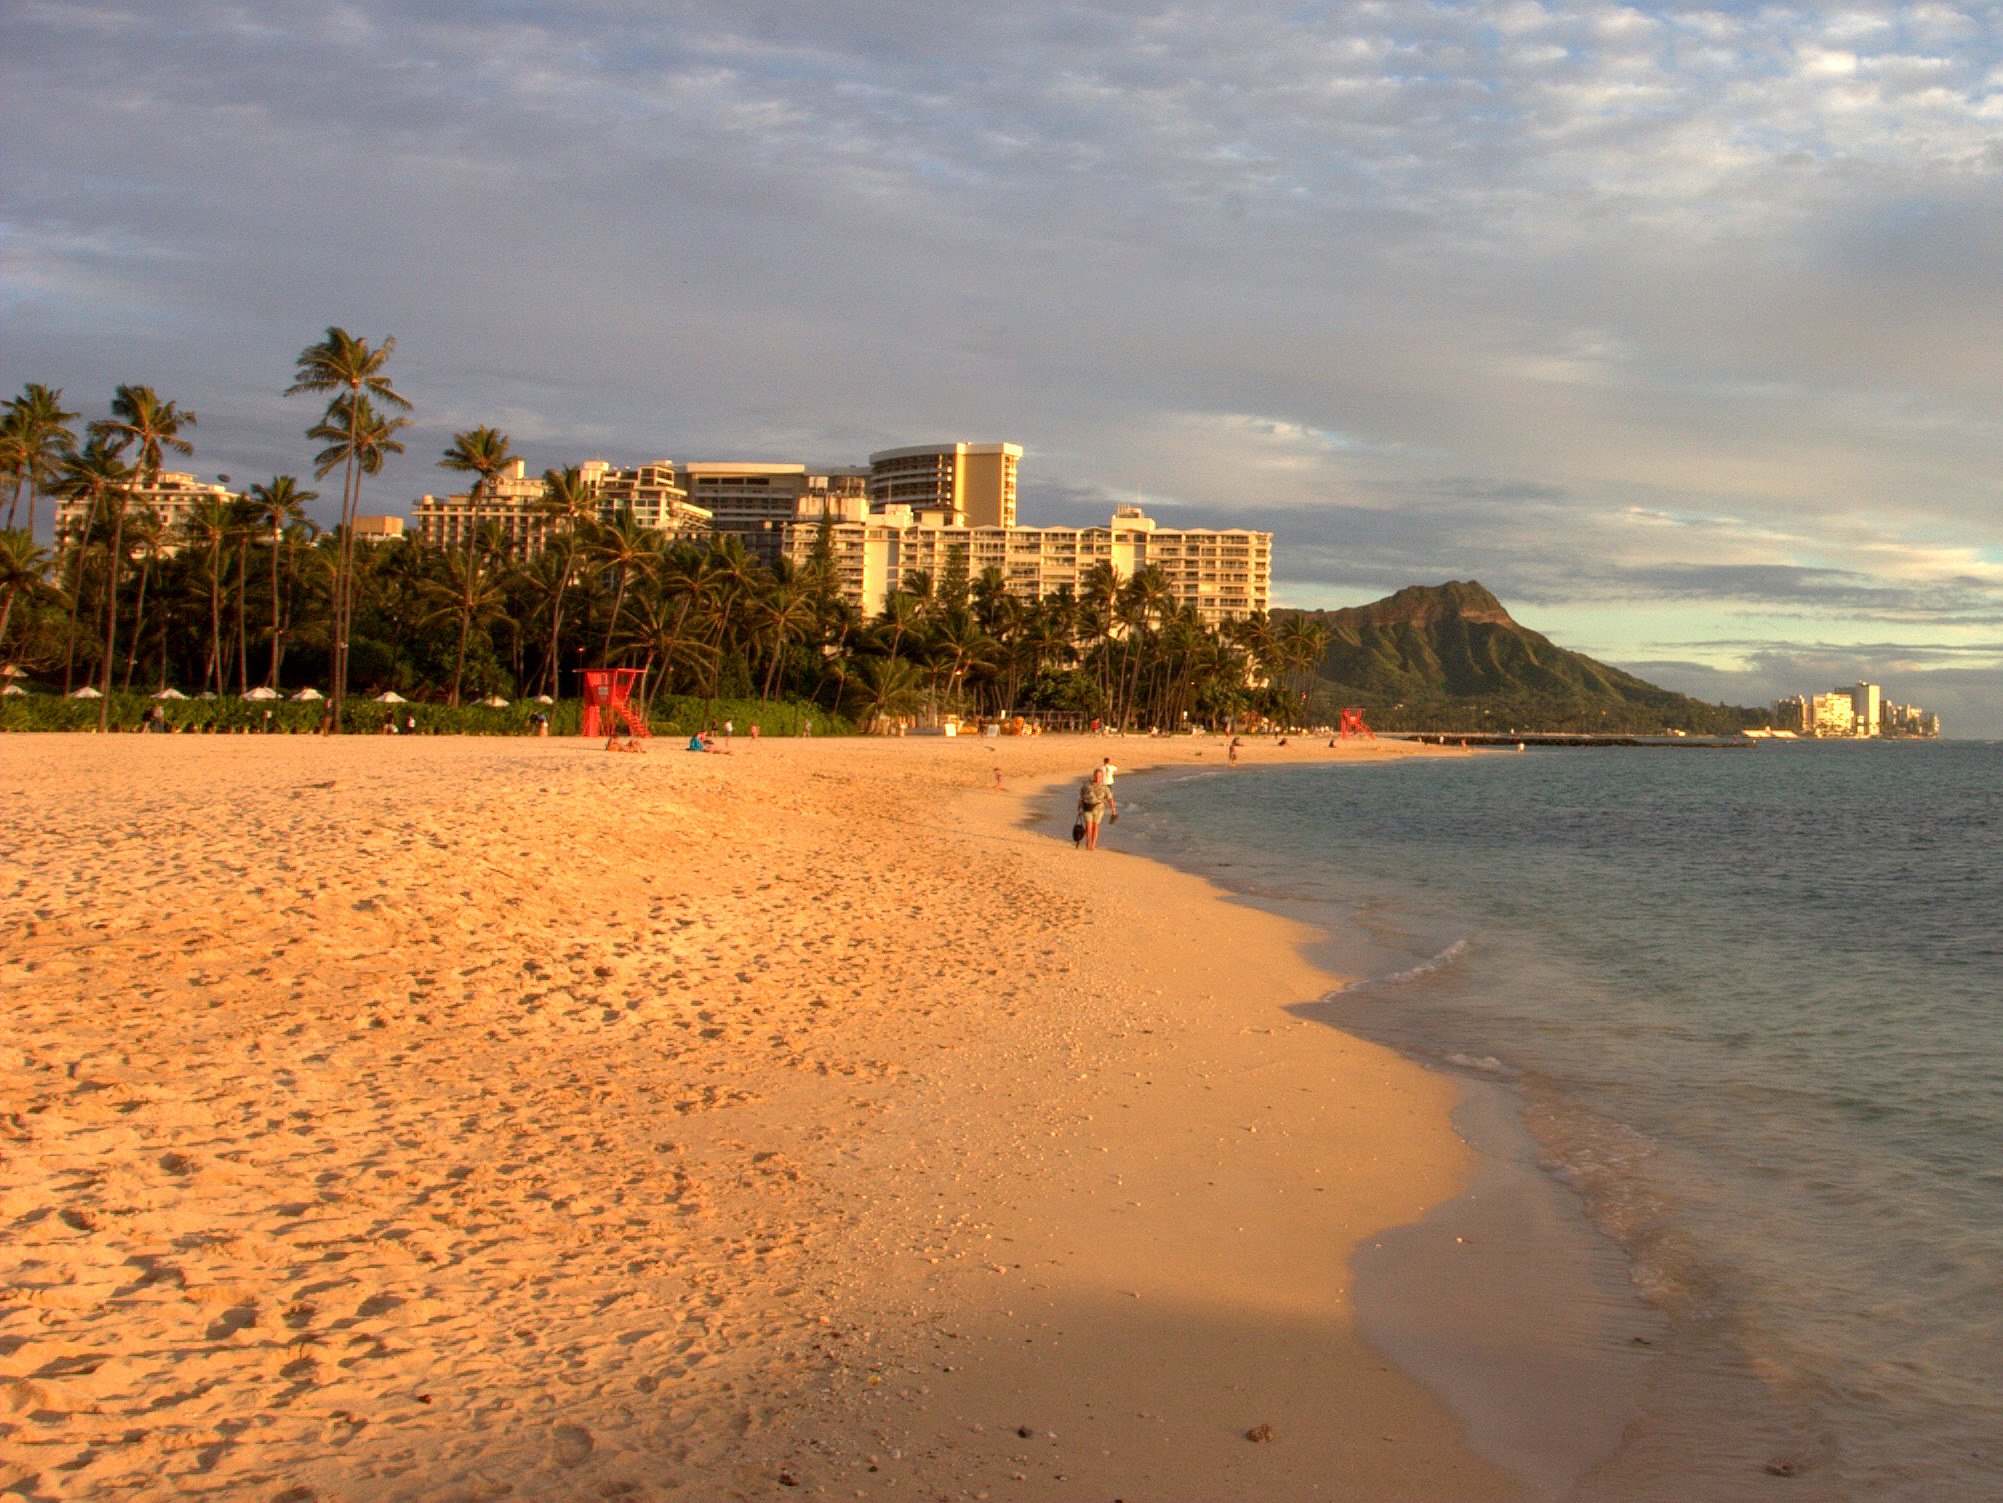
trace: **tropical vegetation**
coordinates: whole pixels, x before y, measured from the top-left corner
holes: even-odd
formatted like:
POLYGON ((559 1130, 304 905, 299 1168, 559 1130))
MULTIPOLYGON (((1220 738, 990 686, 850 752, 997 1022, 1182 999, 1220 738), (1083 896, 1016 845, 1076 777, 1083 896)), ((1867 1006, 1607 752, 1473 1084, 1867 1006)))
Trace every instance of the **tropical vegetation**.
MULTIPOLYGON (((630 513, 605 515, 576 468, 545 471, 536 547, 480 525, 449 549, 416 537, 362 543, 354 525, 365 489, 403 450, 411 405, 388 373, 394 339, 371 343, 335 326, 299 355, 287 394, 325 401, 306 429, 314 478, 339 481, 337 521, 323 532, 304 510, 319 494, 285 473, 248 486, 240 500, 202 498, 169 523, 142 503, 168 455, 190 455, 196 416, 144 386, 119 387, 107 415, 77 432, 60 390, 31 384, 0 413, 0 476, 13 506, 50 497, 71 503, 53 549, 38 546, 32 526, 0 530, 0 660, 10 677, 67 694, 88 684, 99 696, 89 718, 102 728, 130 722, 136 697, 175 692, 237 701, 255 689, 324 692, 325 706, 254 712, 243 724, 372 729, 384 713, 366 700, 388 692, 444 711, 494 700, 575 700, 585 667, 637 668, 640 698, 658 718, 667 707, 753 705, 774 730, 807 717, 869 729, 954 717, 1054 716, 1135 729, 1301 722, 1327 634, 1314 624, 1257 617, 1215 629, 1175 603, 1168 579, 1152 568, 1125 579, 1103 563, 1073 592, 1025 600, 993 569, 972 578, 905 577, 868 619, 842 597, 828 533, 804 563, 756 559, 731 535, 693 542, 638 525, 630 513)), ((485 424, 457 434, 437 464, 470 480, 473 515, 515 457, 508 435, 485 424)), ((231 728, 235 714, 169 704, 176 720, 231 728)), ((40 717, 70 725, 85 713, 66 709, 40 717)))

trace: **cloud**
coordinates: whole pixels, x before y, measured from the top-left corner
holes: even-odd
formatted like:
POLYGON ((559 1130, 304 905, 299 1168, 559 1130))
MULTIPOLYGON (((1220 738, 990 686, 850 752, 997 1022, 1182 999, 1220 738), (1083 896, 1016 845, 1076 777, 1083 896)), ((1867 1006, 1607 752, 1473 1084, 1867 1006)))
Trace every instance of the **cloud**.
POLYGON ((1970 630, 2003 599, 2003 401, 1993 377, 2003 326, 1993 272, 2003 254, 2003 54, 1988 10, 1951 4, 1641 9, 1598 1, 1239 5, 1228 12, 1104 2, 933 9, 869 1, 687 0, 662 8, 605 0, 474 13, 433 0, 354 0, 314 10, 262 0, 19 0, 1 10, 0 381, 49 380, 86 404, 140 378, 203 412, 197 467, 247 474, 303 467, 305 415, 278 397, 294 354, 329 322, 399 338, 398 377, 419 405, 408 457, 382 477, 384 502, 435 486, 431 460, 456 426, 501 420, 536 464, 745 454, 842 463, 898 441, 1006 437, 1025 444, 1024 515, 1142 500, 1172 520, 1270 524, 1289 589, 1341 592, 1470 574, 1528 604, 1634 611, 1659 636, 1697 615, 1761 610, 1815 633, 1874 619, 1970 630))

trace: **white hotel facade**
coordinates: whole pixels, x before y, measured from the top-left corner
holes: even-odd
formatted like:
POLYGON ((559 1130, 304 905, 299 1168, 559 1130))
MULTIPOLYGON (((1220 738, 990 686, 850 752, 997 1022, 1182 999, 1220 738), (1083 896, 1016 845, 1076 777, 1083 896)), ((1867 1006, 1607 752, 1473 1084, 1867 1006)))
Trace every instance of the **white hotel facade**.
MULTIPOLYGON (((1176 608, 1190 607, 1210 626, 1269 609, 1272 534, 1247 530, 1163 528, 1136 507, 1119 507, 1106 525, 1055 527, 1021 526, 1016 515, 1017 473, 1023 450, 1014 444, 953 443, 878 451, 866 467, 812 467, 797 463, 657 461, 625 471, 596 460, 581 466, 606 521, 629 512, 639 524, 684 538, 736 535, 756 557, 805 564, 826 536, 841 593, 850 605, 871 616, 912 572, 972 582, 991 567, 1000 571, 1010 593, 1029 602, 1062 592, 1079 593, 1094 566, 1108 562, 1123 580, 1150 566, 1164 573, 1176 608)), ((551 523, 541 508, 542 486, 517 462, 477 503, 467 494, 422 497, 414 506, 419 535, 440 546, 463 546, 470 528, 491 523, 518 552, 539 552, 551 523)))

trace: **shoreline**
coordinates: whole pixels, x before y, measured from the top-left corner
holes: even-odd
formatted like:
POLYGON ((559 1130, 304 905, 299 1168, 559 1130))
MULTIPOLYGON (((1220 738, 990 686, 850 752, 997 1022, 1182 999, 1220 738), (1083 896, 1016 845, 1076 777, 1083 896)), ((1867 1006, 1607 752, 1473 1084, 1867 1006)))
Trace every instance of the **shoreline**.
POLYGON ((1564 1101, 1536 1070, 1463 1053, 1467 1038, 1415 1030, 1391 1011, 1373 1020, 1367 997, 1454 963, 1465 942, 1450 930, 1415 930, 1354 885, 1309 878, 1299 890, 1255 852, 1167 842, 1159 857, 1216 882, 1246 905, 1314 925, 1325 936, 1314 952, 1318 963, 1356 978, 1296 1013, 1379 1043, 1462 1088, 1454 1124, 1474 1156, 1474 1171, 1461 1193, 1361 1249, 1354 1261, 1360 1321, 1372 1341, 1448 1403, 1465 1424, 1472 1449, 1515 1472, 1542 1497, 1674 1500, 1695 1486, 1720 1499, 1771 1499, 1832 1451, 1831 1437, 1802 1402, 1778 1391, 1736 1341, 1736 1312, 1713 1302, 1696 1312, 1642 1293, 1657 1275, 1633 1233, 1619 1176, 1600 1168, 1582 1183, 1561 1143, 1593 1115, 1564 1101), (1460 1310, 1443 1305, 1434 1291, 1450 1283, 1469 1291, 1460 1310))
MULTIPOLYGON (((110 1483, 296 1488, 338 1497, 489 1496, 526 1484, 543 1496, 944 1495, 1519 1496, 1519 1483, 1466 1451, 1446 1409, 1362 1340, 1349 1298, 1348 1247, 1451 1196, 1466 1170, 1443 1077, 1284 1011, 1327 991, 1298 926, 1239 909, 1205 881, 1111 847, 1086 856, 1017 828, 1034 779, 1081 777, 1105 753, 1136 767, 1222 758, 1223 744, 1048 736, 1023 742, 768 742, 730 758, 614 758, 564 742, 157 740, 0 744, 23 946, 6 971, 23 1038, 4 1080, 28 1105, 0 1197, 34 1228, 16 1250, 0 1335, 21 1336, 0 1377, 35 1405, 5 1433, 8 1480, 75 1497, 110 1483), (139 1402, 172 1372, 197 1386, 159 1415, 139 1402), (994 796, 991 762, 1017 786, 994 796)), ((1377 755, 1301 746, 1300 761, 1377 755)))
MULTIPOLYGON (((1515 1083, 1381 1038, 1371 1041, 1453 1087, 1451 1118, 1470 1160, 1461 1188, 1414 1220, 1360 1241, 1350 1259, 1358 1323, 1368 1342, 1447 1405, 1463 1426, 1466 1445, 1521 1480, 1534 1497, 1572 1497, 1617 1457, 1656 1372, 1671 1322, 1633 1288, 1627 1251, 1590 1217, 1582 1194, 1549 1172, 1527 1119, 1532 1104, 1515 1083)), ((1142 853, 1218 887, 1232 904, 1310 928, 1305 955, 1335 982, 1317 998, 1288 1006, 1287 1012, 1348 1037, 1370 1039, 1335 1001, 1349 987, 1375 985, 1408 973, 1412 956, 1386 948, 1346 902, 1273 889, 1269 872, 1250 879, 1222 855, 1164 844, 1144 825, 1142 853)), ((1643 1482, 1629 1467, 1625 1487, 1643 1482)))

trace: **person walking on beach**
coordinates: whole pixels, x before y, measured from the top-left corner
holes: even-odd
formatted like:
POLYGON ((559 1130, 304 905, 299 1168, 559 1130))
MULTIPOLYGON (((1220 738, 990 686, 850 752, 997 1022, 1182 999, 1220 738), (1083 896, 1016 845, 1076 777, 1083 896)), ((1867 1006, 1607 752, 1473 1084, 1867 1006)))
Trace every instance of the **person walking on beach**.
POLYGON ((1118 769, 1112 762, 1109 756, 1102 759, 1101 767, 1095 772, 1095 780, 1101 783, 1110 790, 1114 785, 1118 769))
POLYGON ((1084 848, 1091 851, 1097 849, 1101 820, 1109 817, 1117 818, 1117 810, 1112 791, 1107 785, 1095 779, 1081 785, 1077 808, 1079 821, 1084 825, 1084 848))
POLYGON ((1241 742, 1239 737, 1233 736, 1230 741, 1228 748, 1228 759, 1229 765, 1236 766, 1238 759, 1238 754, 1241 742))

